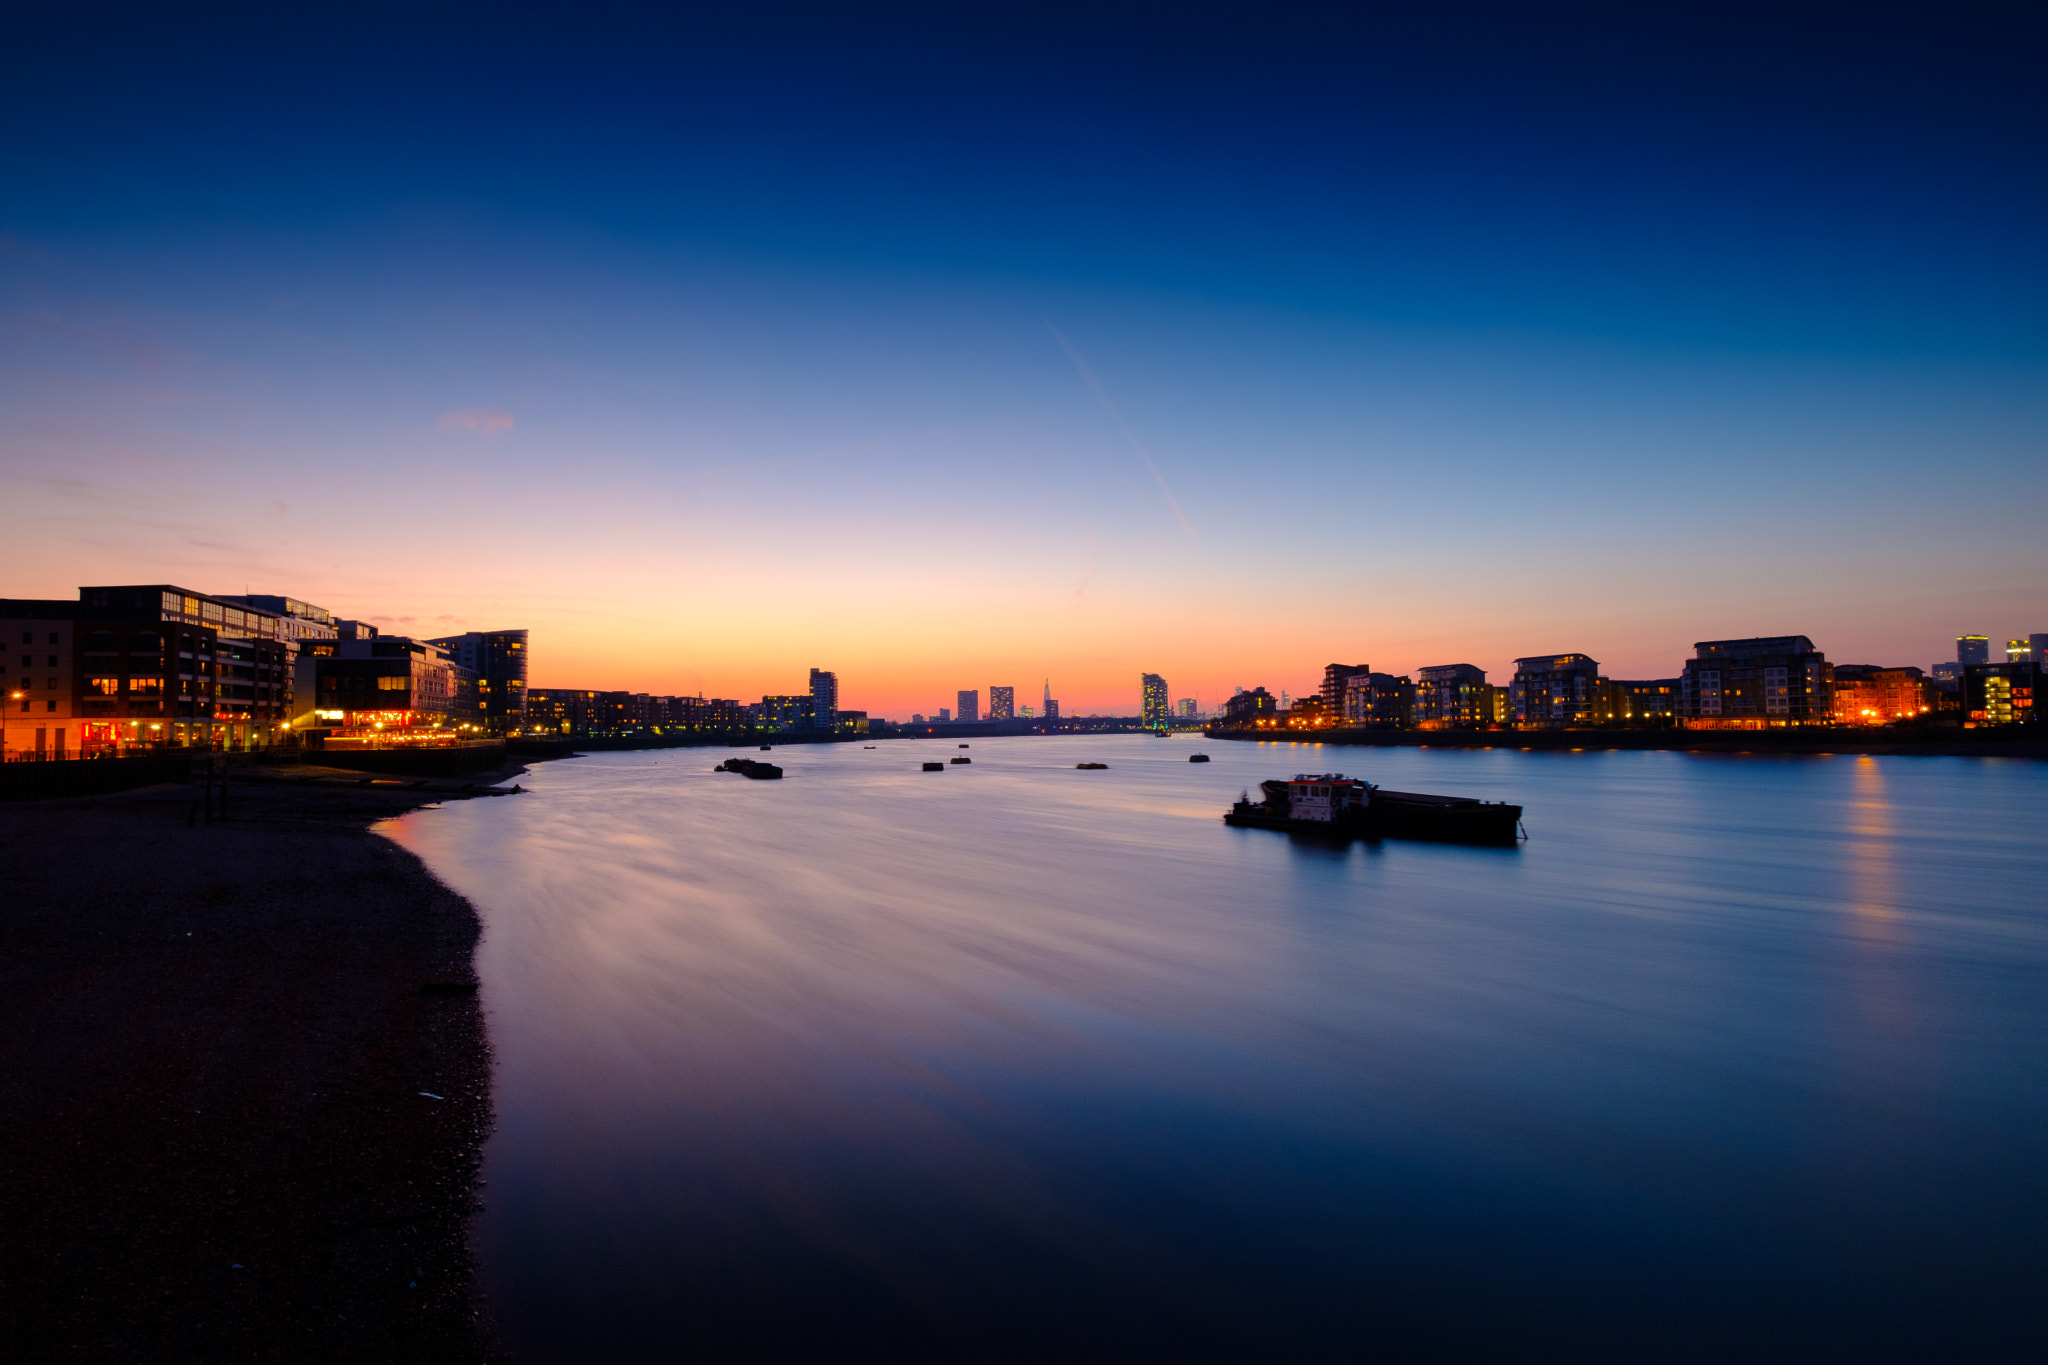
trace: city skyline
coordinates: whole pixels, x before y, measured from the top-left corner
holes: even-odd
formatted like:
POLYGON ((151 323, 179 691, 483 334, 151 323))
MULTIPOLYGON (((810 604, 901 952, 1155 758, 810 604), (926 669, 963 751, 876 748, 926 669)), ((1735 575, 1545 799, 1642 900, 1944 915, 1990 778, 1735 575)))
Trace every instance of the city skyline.
POLYGON ((175 580, 225 592, 291 592, 387 630, 434 639, 516 623, 534 632, 532 685, 754 696, 831 657, 854 708, 907 716, 946 678, 1058 675, 1069 714, 1127 706, 1131 671, 1155 667, 1210 705, 1240 685, 1312 692, 1321 660, 1364 653, 1396 673, 1463 660, 1501 675, 1517 656, 1579 650, 1621 676, 1663 676, 1701 639, 1801 630, 1841 658, 1927 666, 1966 628, 1998 638, 2038 622, 2048 556, 2030 512, 2048 493, 2044 232, 2036 85, 2018 52, 1931 17, 1915 31, 1779 15, 1775 59, 1733 18, 1529 15, 1505 7, 1464 25, 1328 14, 1282 35, 1211 18, 1092 17, 1085 48, 1056 13, 1020 18, 993 44, 968 16, 917 26, 821 11, 672 28, 638 17, 633 53, 535 45, 532 33, 421 16, 407 34, 470 57, 422 64, 361 26, 137 14, 119 45, 57 13, 27 17, 4 57, 11 138, 0 151, 0 492, 11 512, 11 593, 64 598, 83 582, 175 580), (1272 553, 1311 543, 1328 569, 1274 575, 1272 553))

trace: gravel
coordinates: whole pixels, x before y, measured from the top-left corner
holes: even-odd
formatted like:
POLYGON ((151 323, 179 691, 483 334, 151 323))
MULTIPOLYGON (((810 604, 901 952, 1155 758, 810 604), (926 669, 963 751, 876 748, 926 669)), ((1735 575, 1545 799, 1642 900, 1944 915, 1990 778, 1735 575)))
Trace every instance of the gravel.
POLYGON ((480 929, 475 912, 402 849, 366 831, 369 821, 459 793, 462 782, 392 789, 303 769, 299 781, 236 784, 225 824, 194 820, 195 788, 161 788, 117 797, 0 806, 0 1303, 0 1354, 11 1360, 176 1361, 464 1361, 497 1359, 468 1247, 467 1218, 479 1206, 476 1170, 491 1122, 489 1049, 471 960, 480 929))

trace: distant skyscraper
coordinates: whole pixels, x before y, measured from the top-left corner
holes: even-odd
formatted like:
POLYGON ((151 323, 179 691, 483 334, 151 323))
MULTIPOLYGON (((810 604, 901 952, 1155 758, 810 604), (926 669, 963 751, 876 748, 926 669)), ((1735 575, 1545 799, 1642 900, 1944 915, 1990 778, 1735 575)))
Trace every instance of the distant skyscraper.
POLYGON ((2006 648, 2006 661, 2014 663, 2038 661, 2033 642, 2027 639, 2010 639, 2006 648))
POLYGON ((1057 720, 1060 716, 1060 703, 1055 699, 1051 699, 1048 695, 1043 702, 1043 718, 1049 720, 1057 720))
POLYGON ((1193 698, 1182 698, 1177 703, 1176 707, 1178 716, 1184 720, 1192 720, 1198 718, 1197 700, 1193 698))
POLYGON ((1168 726, 1171 720, 1168 685, 1161 675, 1147 673, 1141 675, 1141 722, 1148 728, 1158 728, 1168 726))
POLYGON ((950 722, 951 714, 949 708, 942 707, 938 709, 937 720, 942 723, 950 722))
POLYGON ((2032 633, 2029 638, 2029 643, 2031 654, 2031 661, 2039 663, 2048 663, 2048 633, 2032 633))
POLYGON ((1045 680, 1042 701, 1043 708, 1040 714, 1051 715, 1052 699, 1050 695, 1049 678, 1045 680))
POLYGON ((1010 686, 993 686, 989 687, 989 703, 988 718, 993 721, 1009 720, 1015 718, 1014 688, 1010 686))
POLYGON ((979 689, 971 690, 962 690, 957 693, 957 717, 960 722, 979 721, 979 689))
POLYGON ((1966 635, 1957 638, 1957 661, 1965 666, 1975 664, 1985 664, 1989 662, 1989 642, 1987 637, 1980 635, 1966 635))
POLYGON ((822 729, 833 729, 836 725, 838 708, 838 685, 835 673, 814 668, 810 670, 810 694, 812 701, 813 726, 822 729))

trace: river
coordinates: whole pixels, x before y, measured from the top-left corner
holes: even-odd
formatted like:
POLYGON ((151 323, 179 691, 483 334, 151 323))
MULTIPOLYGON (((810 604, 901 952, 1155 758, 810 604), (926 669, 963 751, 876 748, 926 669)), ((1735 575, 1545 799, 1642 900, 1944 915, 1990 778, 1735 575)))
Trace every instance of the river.
POLYGON ((515 1360, 836 1359, 1955 1359, 2032 1354, 2048 1321, 2048 765, 2012 760, 1341 748, 1118 736, 777 747, 778 783, 711 772, 724 749, 602 754, 535 766, 518 797, 426 810, 381 827, 479 908, 498 1117, 474 1239, 515 1360), (1396 788, 1518 801, 1530 838, 1516 849, 1316 843, 1221 824, 1221 811, 1261 778, 1338 768, 1396 788))

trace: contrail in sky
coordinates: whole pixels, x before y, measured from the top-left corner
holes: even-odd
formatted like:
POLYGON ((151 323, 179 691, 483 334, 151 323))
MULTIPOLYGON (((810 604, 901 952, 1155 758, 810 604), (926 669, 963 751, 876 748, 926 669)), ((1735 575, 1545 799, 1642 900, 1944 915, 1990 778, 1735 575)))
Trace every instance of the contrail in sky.
POLYGON ((1157 483, 1169 506, 1188 537, 1192 539, 1192 528, 1150 454, 1129 428, 1101 384, 1076 349, 1046 318, 1040 318, 1073 363, 1081 377, 1157 483))

